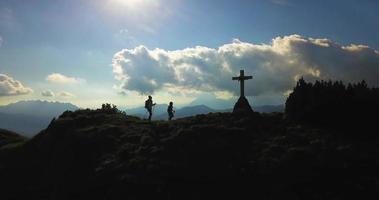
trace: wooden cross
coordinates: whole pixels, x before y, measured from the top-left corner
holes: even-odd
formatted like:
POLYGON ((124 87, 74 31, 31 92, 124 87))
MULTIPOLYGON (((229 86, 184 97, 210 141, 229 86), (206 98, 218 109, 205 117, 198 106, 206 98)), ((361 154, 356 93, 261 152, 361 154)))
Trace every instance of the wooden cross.
POLYGON ((240 83, 240 93, 241 97, 242 97, 246 96, 244 94, 244 81, 250 79, 254 78, 251 76, 244 76, 244 70, 240 70, 240 76, 238 77, 232 77, 232 80, 238 80, 240 83))

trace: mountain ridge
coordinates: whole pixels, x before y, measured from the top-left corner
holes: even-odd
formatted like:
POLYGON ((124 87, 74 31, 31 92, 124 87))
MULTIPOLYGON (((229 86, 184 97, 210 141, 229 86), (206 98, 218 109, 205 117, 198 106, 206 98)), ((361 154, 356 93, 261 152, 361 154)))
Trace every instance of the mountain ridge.
MULTIPOLYGON (((173 107, 176 111, 177 112, 173 115, 175 119, 197 115, 201 114, 205 114, 219 112, 232 112, 232 108, 220 109, 215 109, 203 104, 198 105, 194 105, 188 104, 190 105, 180 107, 178 108, 173 107)), ((167 119, 168 115, 167 114, 167 106, 169 105, 163 104, 157 104, 154 110, 153 111, 153 117, 151 117, 155 120, 163 120, 167 119)), ((258 112, 264 113, 277 112, 283 112, 284 110, 284 105, 266 105, 262 106, 257 106, 253 107, 254 110, 258 112)), ((137 116, 142 118, 146 118, 146 112, 147 112, 145 108, 141 106, 141 107, 134 108, 130 109, 126 109, 126 113, 128 114, 137 116)))
MULTIPOLYGON (((25 136, 30 137, 36 134, 41 130, 46 127, 53 118, 58 116, 63 112, 67 110, 73 111, 80 108, 70 103, 53 102, 37 100, 32 100, 30 101, 21 101, 2 106, 0 106, 0 128, 3 128, 15 131, 25 136)), ((175 118, 179 118, 202 114, 207 114, 213 112, 231 112, 232 109, 224 109, 220 110, 211 108, 206 105, 191 105, 190 105, 176 109, 175 118)), ((158 104, 154 107, 153 120, 167 120, 167 104, 158 104)), ((146 118, 146 110, 143 106, 125 110, 128 114, 137 116, 141 118, 146 118)), ((255 110, 262 112, 269 111, 269 112, 279 110, 275 108, 272 110, 272 106, 258 107, 255 110)))
POLYGON ((39 116, 43 116, 60 115, 63 111, 68 110, 75 110, 80 108, 70 103, 55 102, 49 101, 33 100, 29 100, 27 101, 20 101, 6 105, 0 106, 0 111, 1 113, 12 114, 21 114, 39 116))

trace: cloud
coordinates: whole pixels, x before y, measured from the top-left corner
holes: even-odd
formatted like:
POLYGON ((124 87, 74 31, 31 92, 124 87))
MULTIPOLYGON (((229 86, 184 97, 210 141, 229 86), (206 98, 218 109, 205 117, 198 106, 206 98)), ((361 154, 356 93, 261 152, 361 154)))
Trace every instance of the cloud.
POLYGON ((74 95, 68 92, 60 92, 58 95, 58 96, 66 98, 70 98, 75 96, 74 95))
POLYGON ((42 96, 47 97, 54 97, 55 95, 52 91, 48 90, 44 91, 42 91, 41 94, 42 96))
POLYGON ((115 77, 120 83, 119 87, 125 90, 136 91, 140 93, 152 93, 159 90, 166 91, 170 88, 179 88, 182 92, 194 90, 198 91, 239 95, 238 83, 230 78, 237 75, 240 69, 245 69, 245 74, 254 76, 253 80, 248 80, 245 85, 247 96, 262 96, 283 95, 293 88, 297 80, 302 76, 308 80, 327 79, 342 80, 346 82, 356 82, 364 79, 371 85, 379 87, 379 52, 365 45, 354 45, 342 46, 337 43, 327 39, 320 39, 306 38, 299 35, 290 35, 288 36, 274 38, 270 44, 253 44, 234 39, 232 43, 226 44, 216 48, 211 48, 200 46, 172 51, 161 49, 155 49, 151 50, 144 46, 139 46, 133 49, 123 49, 115 54, 112 61, 113 71, 115 77))
POLYGON ((3 40, 2 36, 0 34, 0 48, 2 46, 3 40))
POLYGON ((0 97, 3 96, 7 96, 22 95, 30 93, 34 91, 30 88, 24 86, 20 81, 16 80, 11 77, 4 74, 0 74, 0 97))
POLYGON ((66 98, 71 98, 76 96, 71 93, 63 91, 56 94, 53 92, 49 90, 44 90, 46 91, 42 91, 41 94, 42 96, 47 97, 54 97, 56 96, 66 98))
POLYGON ((73 77, 69 77, 59 73, 55 73, 48 75, 46 79, 47 80, 51 82, 60 83, 70 84, 86 82, 84 81, 86 80, 82 79, 73 77))

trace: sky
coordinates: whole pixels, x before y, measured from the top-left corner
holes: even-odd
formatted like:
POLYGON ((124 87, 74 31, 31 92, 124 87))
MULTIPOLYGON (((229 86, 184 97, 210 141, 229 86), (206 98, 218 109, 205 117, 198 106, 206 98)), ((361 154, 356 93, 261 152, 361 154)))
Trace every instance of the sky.
POLYGON ((372 86, 379 86, 379 0, 330 0, 326 1, 286 0, 112 0, 0 0, 0 105, 25 100, 39 100, 70 102, 81 107, 95 108, 106 102, 113 103, 121 107, 134 107, 142 105, 148 94, 158 103, 166 103, 173 100, 176 105, 185 105, 203 99, 209 102, 222 100, 232 102, 239 96, 239 84, 230 77, 238 75, 240 69, 244 69, 246 75, 252 75, 253 79, 246 82, 246 94, 253 105, 265 105, 282 104, 300 77, 304 77, 308 80, 325 79, 342 80, 346 82, 355 82, 364 79, 372 86))

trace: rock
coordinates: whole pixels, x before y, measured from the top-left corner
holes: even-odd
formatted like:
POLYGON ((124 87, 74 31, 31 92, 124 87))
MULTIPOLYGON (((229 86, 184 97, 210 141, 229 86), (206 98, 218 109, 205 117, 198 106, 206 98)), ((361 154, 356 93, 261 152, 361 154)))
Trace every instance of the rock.
POLYGON ((236 103, 233 109, 233 114, 252 114, 253 112, 253 111, 247 99, 243 96, 241 96, 236 103))

